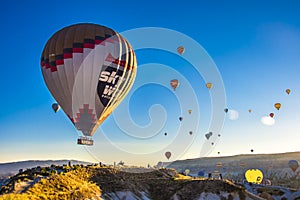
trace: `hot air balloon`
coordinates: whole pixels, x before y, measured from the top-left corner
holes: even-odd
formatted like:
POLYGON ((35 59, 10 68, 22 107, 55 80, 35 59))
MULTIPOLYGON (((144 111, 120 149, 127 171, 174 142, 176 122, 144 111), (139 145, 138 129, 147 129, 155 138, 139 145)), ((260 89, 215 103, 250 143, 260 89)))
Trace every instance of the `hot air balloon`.
POLYGON ((185 175, 188 175, 190 172, 190 170, 188 169, 185 170, 185 175))
POLYGON ((290 89, 286 89, 286 93, 289 94, 290 94, 291 90, 290 89))
POLYGON ((212 87, 212 83, 208 82, 207 84, 206 82, 206 87, 209 89, 213 88, 212 87))
POLYGON ((226 114, 228 112, 228 108, 225 108, 224 111, 226 114))
POLYGON ((205 135, 206 139, 209 140, 209 139, 212 135, 214 133, 210 132, 206 134, 205 135))
POLYGON ((179 117, 179 120, 182 121, 183 119, 183 117, 179 117))
POLYGON ((188 113, 191 114, 192 112, 191 108, 190 110, 189 108, 188 113))
POLYGON ((171 156, 171 152, 167 151, 166 153, 165 151, 165 155, 168 160, 171 156))
POLYGON ((274 117, 274 113, 270 113, 269 116, 273 118, 274 117))
POLYGON ((176 91, 176 89, 179 85, 179 81, 176 79, 174 79, 170 81, 170 84, 174 91, 176 91))
POLYGON ((274 106, 278 111, 281 107, 281 104, 279 103, 275 103, 274 106))
POLYGON ((167 136, 167 133, 165 131, 164 135, 167 136))
POLYGON ((60 108, 59 104, 55 103, 53 103, 52 106, 53 111, 56 113, 60 108))
POLYGON ((261 183, 263 179, 263 175, 262 171, 261 171, 258 169, 248 169, 245 173, 245 177, 248 182, 250 183, 259 184, 261 183))
POLYGON ((254 152, 254 150, 252 149, 249 151, 254 152))
POLYGON ((214 144, 212 141, 211 145, 213 146, 214 144))
POLYGON ((245 163, 242 161, 241 160, 240 165, 243 169, 245 167, 245 163))
POLYGON ((99 126, 112 112, 120 103, 129 91, 135 79, 136 73, 136 59, 135 54, 131 46, 127 40, 113 30, 104 26, 93 24, 83 23, 69 26, 62 29, 57 32, 49 39, 44 48, 41 57, 41 69, 44 80, 50 92, 77 129, 81 131, 85 137, 78 138, 78 144, 83 144, 92 145, 93 141, 91 138, 99 126))
POLYGON ((250 109, 247 111, 250 113, 253 111, 250 109))
POLYGON ((189 131, 189 134, 192 135, 194 133, 191 131, 189 131))
POLYGON ((177 52, 181 55, 184 53, 185 49, 183 46, 180 46, 177 48, 177 52))
POLYGON ((217 163, 216 166, 218 168, 222 168, 223 164, 222 166, 222 163, 217 163))
POLYGON ((298 161, 296 160, 290 160, 288 163, 288 165, 292 170, 294 172, 298 169, 299 165, 298 161))
POLYGON ((219 154, 220 154, 220 152, 216 152, 219 154))

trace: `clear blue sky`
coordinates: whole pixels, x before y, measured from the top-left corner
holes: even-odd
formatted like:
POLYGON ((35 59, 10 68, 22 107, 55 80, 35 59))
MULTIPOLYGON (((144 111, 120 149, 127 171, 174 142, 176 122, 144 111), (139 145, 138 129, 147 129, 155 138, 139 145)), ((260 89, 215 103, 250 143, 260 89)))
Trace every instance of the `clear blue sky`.
MULTIPOLYGON (((142 80, 146 77, 151 83, 151 78, 167 82, 165 88, 161 84, 143 85, 133 94, 128 106, 121 104, 119 110, 105 121, 100 130, 95 133, 95 141, 98 145, 88 150, 76 144, 78 133, 62 111, 54 115, 50 105, 55 101, 48 91, 43 79, 39 65, 41 52, 47 40, 58 30, 68 25, 83 22, 89 22, 107 26, 121 33, 127 30, 144 27, 159 27, 171 29, 182 33, 192 38, 206 50, 216 65, 223 80, 228 108, 239 112, 238 120, 231 120, 226 116, 220 139, 215 147, 210 149, 208 156, 229 155, 244 153, 250 153, 250 149, 254 149, 255 153, 268 153, 294 151, 300 151, 300 120, 300 26, 299 1, 224 1, 120 1, 30 1, 1 2, 0 20, 2 28, 0 33, 2 47, 0 51, 1 58, 2 76, 0 80, 1 91, 0 134, 0 162, 6 162, 31 159, 74 159, 91 161, 100 160, 110 163, 123 160, 127 163, 142 165, 149 163, 154 164, 160 160, 167 161, 163 154, 147 155, 151 152, 164 149, 165 143, 171 143, 176 135, 194 128, 197 123, 187 113, 189 94, 181 101, 167 85, 174 70, 179 71, 192 85, 198 99, 199 108, 195 108, 195 115, 201 113, 200 127, 193 133, 189 147, 184 147, 185 155, 171 157, 177 159, 198 157, 205 140, 204 134, 208 132, 211 114, 210 94, 205 88, 205 81, 200 77, 194 76, 189 63, 174 53, 148 49, 137 51, 138 73, 137 79, 142 80), (154 134, 151 138, 136 141, 123 134, 115 121, 122 112, 122 108, 128 108, 135 123, 140 126, 145 126, 151 122, 148 112, 151 105, 162 104, 164 111, 158 105, 151 108, 158 123, 166 121, 163 127, 155 131, 145 128, 141 134, 149 135, 154 134), (272 126, 263 125, 260 119, 274 111, 276 123, 272 126), (154 68, 162 69, 162 74, 151 73, 146 63, 159 63, 165 66, 151 65, 154 68), (178 118, 181 114, 190 122, 181 127, 178 118), (278 112, 273 105, 277 102, 282 102, 282 107, 278 112), (284 92, 287 88, 291 89, 290 96, 284 92), (168 132, 168 137, 163 136, 164 132, 168 132), (199 83, 198 90, 194 83, 199 83), (252 114, 247 110, 252 108, 252 114), (138 157, 137 153, 144 153, 138 157)), ((126 127, 121 127, 134 134, 138 134, 136 130, 126 127)), ((177 95, 183 94, 186 88, 182 86, 177 95)), ((186 48, 186 55, 194 50, 186 48)))

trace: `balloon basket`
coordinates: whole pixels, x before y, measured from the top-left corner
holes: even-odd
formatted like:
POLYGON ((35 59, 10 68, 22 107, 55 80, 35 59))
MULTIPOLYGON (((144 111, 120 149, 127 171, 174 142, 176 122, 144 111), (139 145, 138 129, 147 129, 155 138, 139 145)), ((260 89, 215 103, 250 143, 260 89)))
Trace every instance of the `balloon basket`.
POLYGON ((78 137, 77 144, 80 145, 85 145, 92 146, 94 142, 91 138, 84 137, 80 137, 79 139, 78 137))

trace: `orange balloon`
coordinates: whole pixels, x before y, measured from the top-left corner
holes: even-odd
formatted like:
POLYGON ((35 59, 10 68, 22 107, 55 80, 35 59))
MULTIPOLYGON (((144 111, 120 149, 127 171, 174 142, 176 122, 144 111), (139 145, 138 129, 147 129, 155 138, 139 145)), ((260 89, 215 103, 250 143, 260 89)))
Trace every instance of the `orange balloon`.
POLYGON ((175 91, 179 84, 179 81, 176 79, 174 79, 170 81, 170 84, 174 91, 175 91))
POLYGON ((291 90, 290 89, 286 89, 286 93, 289 94, 290 94, 291 90))
POLYGON ((206 87, 209 89, 213 88, 212 87, 212 83, 208 82, 210 83, 206 83, 206 87))
POLYGON ((278 111, 281 107, 281 104, 279 103, 275 103, 274 106, 278 111))
POLYGON ((181 55, 184 53, 185 49, 183 46, 180 46, 177 48, 177 52, 181 55))

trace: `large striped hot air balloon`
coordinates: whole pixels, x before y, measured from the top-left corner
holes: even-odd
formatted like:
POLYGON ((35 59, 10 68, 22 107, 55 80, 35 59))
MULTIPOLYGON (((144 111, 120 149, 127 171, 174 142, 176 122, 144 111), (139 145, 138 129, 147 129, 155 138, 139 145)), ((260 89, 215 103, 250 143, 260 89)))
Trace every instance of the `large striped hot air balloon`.
MULTIPOLYGON (((136 74, 136 58, 133 50, 128 41, 112 29, 100 25, 83 23, 69 26, 62 29, 55 33, 48 41, 45 46, 41 56, 41 68, 44 80, 50 92, 62 109, 70 119, 78 130, 82 131, 85 138, 93 136, 99 125, 107 118, 123 99, 129 91, 134 81, 136 74)), ((92 144, 90 137, 89 140, 78 139, 78 144, 92 144)))

